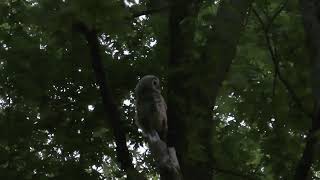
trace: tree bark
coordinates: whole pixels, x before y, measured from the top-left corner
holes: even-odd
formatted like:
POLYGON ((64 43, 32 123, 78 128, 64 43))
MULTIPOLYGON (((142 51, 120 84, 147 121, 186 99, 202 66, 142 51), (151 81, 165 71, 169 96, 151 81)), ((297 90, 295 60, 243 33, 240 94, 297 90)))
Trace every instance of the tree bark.
POLYGON ((92 65, 96 78, 97 83, 99 87, 100 93, 102 97, 103 105, 105 106, 105 110, 108 117, 107 118, 111 125, 115 139, 116 145, 117 158, 121 168, 126 172, 129 180, 145 180, 146 178, 141 175, 134 167, 132 163, 132 158, 127 147, 126 142, 126 132, 124 132, 124 129, 121 124, 120 112, 115 101, 113 97, 111 88, 108 85, 106 75, 107 75, 103 67, 102 58, 100 52, 100 44, 99 44, 97 32, 94 30, 89 29, 86 25, 80 22, 74 25, 75 30, 82 33, 86 39, 88 44, 89 50, 91 57, 91 61, 92 65))
POLYGON ((212 156, 213 148, 211 143, 213 135, 214 127, 212 116, 213 107, 222 82, 226 77, 228 71, 236 52, 236 48, 251 1, 251 0, 226 0, 221 2, 217 15, 215 25, 210 35, 201 60, 194 58, 195 49, 193 46, 194 28, 194 24, 198 11, 198 1, 175 1, 175 5, 171 7, 169 18, 170 46, 169 76, 168 83, 168 102, 169 144, 176 148, 178 157, 183 175, 184 179, 200 179, 207 180, 212 179, 213 165, 214 160, 212 156), (206 109, 206 111, 201 111, 201 109, 206 109))
POLYGON ((305 147, 301 158, 295 171, 294 180, 304 180, 308 179, 309 174, 312 164, 314 160, 315 152, 315 147, 318 140, 317 139, 315 134, 320 131, 320 69, 320 9, 320 1, 316 0, 300 0, 301 10, 302 17, 304 26, 307 45, 309 49, 310 58, 311 62, 311 72, 312 86, 313 92, 315 99, 315 107, 314 114, 312 120, 312 126, 310 130, 307 135, 305 147))

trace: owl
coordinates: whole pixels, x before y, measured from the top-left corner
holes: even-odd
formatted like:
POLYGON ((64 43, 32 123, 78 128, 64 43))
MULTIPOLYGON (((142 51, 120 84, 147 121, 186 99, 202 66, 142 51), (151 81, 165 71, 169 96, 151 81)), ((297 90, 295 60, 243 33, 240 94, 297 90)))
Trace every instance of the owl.
POLYGON ((165 141, 168 128, 167 123, 167 115, 166 113, 167 107, 163 97, 162 98, 161 92, 160 81, 156 76, 152 75, 147 75, 140 79, 140 80, 137 84, 135 89, 136 105, 136 123, 142 130, 144 134, 154 135, 155 132, 157 132, 161 139, 165 141))

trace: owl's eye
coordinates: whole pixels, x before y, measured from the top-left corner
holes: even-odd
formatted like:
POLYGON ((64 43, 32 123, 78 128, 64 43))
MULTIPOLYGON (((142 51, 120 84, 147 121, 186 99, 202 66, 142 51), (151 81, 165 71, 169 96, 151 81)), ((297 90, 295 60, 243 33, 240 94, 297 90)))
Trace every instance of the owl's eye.
POLYGON ((152 81, 154 82, 152 82, 154 86, 157 86, 158 84, 159 83, 155 80, 152 81))
POLYGON ((159 89, 159 82, 157 80, 153 80, 152 83, 154 88, 159 89))

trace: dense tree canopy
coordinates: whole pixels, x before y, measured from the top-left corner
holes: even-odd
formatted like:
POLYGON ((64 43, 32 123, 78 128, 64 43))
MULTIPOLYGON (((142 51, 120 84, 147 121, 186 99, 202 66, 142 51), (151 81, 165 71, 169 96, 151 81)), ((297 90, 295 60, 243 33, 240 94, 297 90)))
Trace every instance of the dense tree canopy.
POLYGON ((320 180, 320 6, 317 0, 170 0, 0 0, 0 179, 22 179, 43 180, 58 179, 159 179, 160 173, 145 140, 135 124, 134 88, 139 79, 146 74, 154 74, 160 78, 163 86, 163 93, 168 105, 169 134, 167 144, 176 149, 183 177, 187 180, 200 179, 228 180, 233 179, 276 180, 280 179, 309 180, 320 180))

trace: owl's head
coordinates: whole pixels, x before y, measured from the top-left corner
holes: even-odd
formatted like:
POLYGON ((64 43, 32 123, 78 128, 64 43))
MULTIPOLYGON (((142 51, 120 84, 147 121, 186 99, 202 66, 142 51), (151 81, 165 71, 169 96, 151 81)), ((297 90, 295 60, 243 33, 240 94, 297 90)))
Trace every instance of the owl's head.
POLYGON ((143 77, 139 80, 139 81, 135 89, 135 90, 137 94, 149 92, 155 92, 153 91, 159 92, 161 91, 160 82, 159 78, 153 75, 147 75, 143 77))

